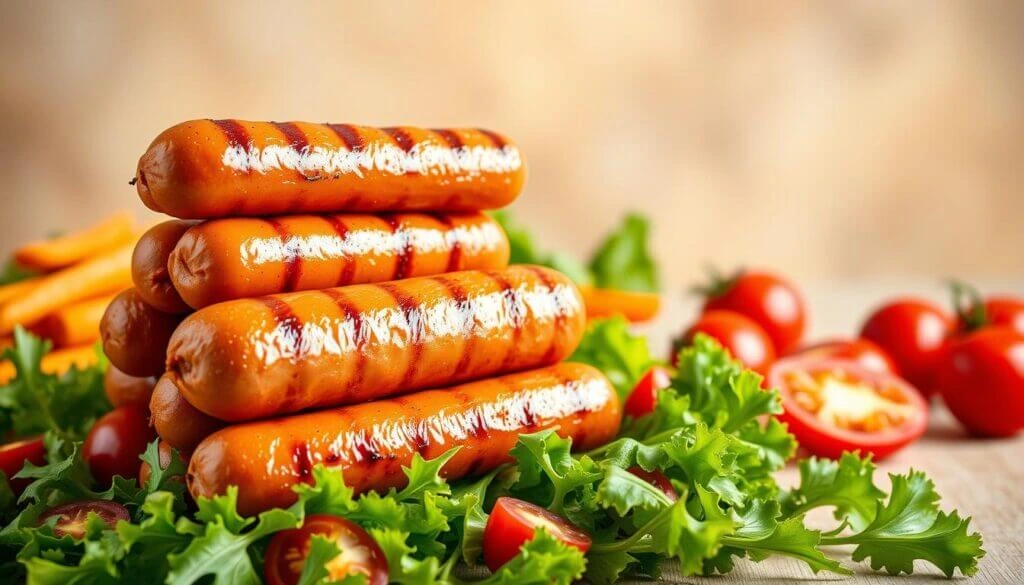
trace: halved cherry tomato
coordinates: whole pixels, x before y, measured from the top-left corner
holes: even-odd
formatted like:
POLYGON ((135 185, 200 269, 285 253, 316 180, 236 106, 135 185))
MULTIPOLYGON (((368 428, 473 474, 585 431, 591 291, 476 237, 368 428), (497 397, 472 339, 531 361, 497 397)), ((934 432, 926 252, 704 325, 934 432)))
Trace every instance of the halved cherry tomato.
POLYGON ((997 327, 983 329, 953 342, 938 369, 938 388, 949 409, 968 431, 978 435, 1002 437, 1014 435, 1024 429, 1024 335, 1008 327, 997 327))
POLYGON ((822 359, 839 359, 853 361, 859 364, 866 369, 879 373, 899 375, 899 370, 892 358, 880 347, 874 342, 864 339, 828 341, 806 347, 795 354, 804 357, 822 359))
MULTIPOLYGON (((703 333, 715 339, 727 349, 734 358, 740 361, 743 365, 760 373, 765 376, 776 358, 774 347, 766 332, 755 322, 742 314, 723 310, 714 310, 704 313, 698 320, 685 334, 683 340, 684 344, 689 345, 697 333, 703 333)), ((672 355, 672 364, 676 365, 677 355, 672 355)))
POLYGON ((533 539, 538 528, 542 528, 551 536, 569 546, 575 547, 586 554, 593 541, 583 530, 570 523, 565 519, 537 505, 510 497, 500 497, 496 501, 485 527, 483 537, 483 556, 486 565, 495 572, 517 555, 524 544, 533 539))
POLYGON ((38 524, 42 525, 50 518, 59 517, 54 527, 54 533, 56 537, 70 536, 75 539, 81 539, 85 537, 87 520, 89 513, 96 513, 109 529, 114 529, 120 520, 129 521, 130 517, 126 508, 115 502, 103 500, 87 500, 62 505, 52 508, 40 516, 38 524))
POLYGON ((650 413, 654 410, 657 403, 657 395, 660 390, 670 387, 671 381, 671 375, 668 369, 658 366, 654 366, 639 381, 629 395, 624 405, 624 412, 632 417, 637 418, 650 413))
POLYGON ((630 473, 644 480, 660 490, 673 502, 678 499, 678 495, 669 478, 661 472, 656 470, 648 472, 637 466, 633 466, 628 469, 630 473))
POLYGON ((99 419, 91 429, 83 445, 83 456, 95 480, 101 485, 108 485, 116 474, 126 478, 134 478, 139 470, 140 462, 139 458, 155 435, 148 423, 148 413, 139 407, 125 406, 112 410, 99 419))
POLYGON ((805 328, 806 314, 805 303, 801 294, 789 281, 775 274, 763 271, 742 271, 728 280, 716 279, 709 288, 704 290, 706 297, 704 311, 717 310, 733 311, 744 315, 762 327, 772 341, 775 351, 781 355, 789 352, 800 344, 805 328))
POLYGON ((27 479, 12 479, 14 475, 22 469, 26 461, 30 462, 37 466, 45 463, 46 450, 41 436, 16 442, 0 445, 0 469, 7 478, 12 491, 17 495, 33 480, 27 479))
POLYGON ((314 534, 335 542, 341 553, 326 564, 329 581, 338 581, 350 575, 365 575, 367 585, 387 585, 389 578, 387 559, 377 542, 360 526, 348 520, 330 515, 318 514, 306 517, 301 527, 276 533, 271 540, 265 555, 264 575, 268 585, 295 585, 298 581, 310 549, 310 540, 314 534))
POLYGON ((902 448, 922 435, 926 429, 928 416, 927 404, 914 388, 897 376, 870 371, 851 361, 811 359, 800 357, 782 359, 771 369, 770 384, 779 390, 784 411, 778 418, 787 424, 801 446, 818 456, 837 458, 845 451, 860 451, 881 459, 902 448))
POLYGON ((860 336, 877 344, 887 352, 896 364, 902 376, 925 396, 930 396, 934 391, 934 373, 944 349, 946 338, 953 328, 953 323, 949 314, 935 304, 919 299, 904 298, 892 301, 875 310, 864 323, 860 336))

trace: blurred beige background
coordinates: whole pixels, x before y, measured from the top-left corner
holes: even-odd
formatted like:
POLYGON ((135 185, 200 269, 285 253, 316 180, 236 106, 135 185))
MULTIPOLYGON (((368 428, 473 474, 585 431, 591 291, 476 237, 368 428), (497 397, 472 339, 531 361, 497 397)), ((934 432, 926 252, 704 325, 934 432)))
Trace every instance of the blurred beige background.
POLYGON ((804 280, 848 282, 910 277, 930 280, 949 275, 1017 284, 1024 282, 1024 4, 1017 2, 451 2, 429 3, 178 1, 172 3, 4 2, 0 19, 0 176, 4 180, 0 253, 6 254, 17 242, 83 224, 120 207, 145 213, 128 183, 139 155, 161 129, 185 119, 205 117, 493 127, 520 141, 530 165, 529 187, 515 207, 547 246, 586 253, 627 209, 643 211, 655 220, 654 246, 670 288, 698 278, 705 262, 771 266, 804 280))

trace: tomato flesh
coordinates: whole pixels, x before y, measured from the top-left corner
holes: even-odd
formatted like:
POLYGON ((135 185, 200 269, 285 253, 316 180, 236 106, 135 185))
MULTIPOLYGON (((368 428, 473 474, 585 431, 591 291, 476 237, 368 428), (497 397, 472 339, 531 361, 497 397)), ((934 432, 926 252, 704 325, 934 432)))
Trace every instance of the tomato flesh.
POLYGON ((77 540, 85 537, 87 530, 87 521, 90 513, 95 513, 106 525, 110 529, 114 529, 120 520, 129 521, 130 517, 126 508, 115 502, 103 500, 88 500, 61 505, 49 510, 39 517, 39 525, 56 516, 58 519, 54 527, 54 535, 58 537, 69 536, 77 540))
POLYGON ((46 450, 42 437, 37 437, 7 444, 0 446, 0 469, 7 478, 12 491, 18 496, 32 480, 28 479, 13 479, 13 476, 21 470, 26 462, 30 462, 37 466, 45 464, 46 450))
POLYGON ((298 582, 310 550, 311 537, 317 535, 332 541, 338 546, 341 553, 327 563, 328 581, 338 581, 350 575, 364 575, 368 585, 388 585, 389 575, 386 557, 375 540, 360 526, 346 519, 324 514, 306 516, 302 527, 279 532, 272 538, 265 556, 264 574, 268 585, 294 585, 298 582))
POLYGON ((551 536, 569 546, 574 547, 585 553, 591 546, 592 540, 583 530, 573 525, 563 518, 537 505, 510 497, 500 497, 496 501, 484 530, 483 539, 483 555, 485 563, 494 573, 510 560, 519 554, 521 547, 535 537, 537 531, 540 527, 551 536))
POLYGON ((624 405, 624 412, 631 417, 638 418, 654 411, 657 403, 657 395, 660 390, 667 388, 671 385, 671 376, 669 371, 665 368, 657 366, 652 368, 641 378, 628 397, 624 405))
POLYGON ((1024 429, 1024 336, 1009 327, 994 327, 980 330, 952 343, 938 371, 938 387, 944 401, 952 413, 968 431, 976 435, 999 437, 1012 436, 1024 429))
POLYGON ((126 478, 135 478, 141 465, 139 458, 155 435, 148 423, 148 415, 145 410, 136 407, 124 406, 112 410, 99 419, 90 430, 83 446, 83 456, 95 480, 101 485, 109 485, 116 474, 126 478))
POLYGON ((780 391, 785 412, 778 417, 788 425, 800 444, 815 455, 837 459, 844 451, 858 451, 882 459, 905 446, 922 435, 927 425, 927 405, 914 388, 896 376, 869 371, 853 361, 788 358, 777 363, 771 374, 771 384, 780 391))

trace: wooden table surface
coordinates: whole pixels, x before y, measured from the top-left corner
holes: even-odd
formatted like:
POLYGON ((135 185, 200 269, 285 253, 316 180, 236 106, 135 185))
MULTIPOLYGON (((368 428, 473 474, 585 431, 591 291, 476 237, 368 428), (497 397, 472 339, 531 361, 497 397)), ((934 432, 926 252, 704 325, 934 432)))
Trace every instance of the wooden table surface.
MULTIPOLYGON (((925 437, 880 464, 876 477, 885 490, 889 481, 884 472, 905 472, 911 468, 926 472, 935 483, 945 508, 956 508, 964 515, 973 517, 971 528, 983 535, 986 554, 980 561, 978 574, 966 581, 979 584, 1008 585, 1024 584, 1024 435, 1014 439, 992 440, 973 439, 965 435, 942 404, 933 406, 931 425, 925 437)), ((737 561, 735 570, 726 577, 681 577, 672 565, 665 568, 664 581, 670 583, 707 584, 724 585, 728 583, 785 583, 807 581, 840 581, 852 583, 911 583, 945 581, 945 577, 934 567, 919 562, 912 577, 896 577, 872 572, 866 563, 850 563, 847 552, 845 562, 858 573, 854 578, 822 573, 815 575, 799 561, 775 557, 757 564, 748 560, 737 561)), ((857 324, 877 301, 894 292, 919 293, 943 302, 941 291, 934 283, 911 283, 896 282, 877 285, 805 287, 812 310, 812 339, 855 333, 857 324)), ((667 305, 656 322, 644 329, 654 350, 660 352, 668 347, 668 338, 693 318, 696 308, 691 300, 667 305)), ((798 480, 797 470, 792 464, 779 474, 780 483, 788 487, 798 480)), ((983 289, 1024 292, 1024 283, 999 283, 983 289)), ((823 515, 816 518, 828 519, 827 510, 817 510, 823 515)))

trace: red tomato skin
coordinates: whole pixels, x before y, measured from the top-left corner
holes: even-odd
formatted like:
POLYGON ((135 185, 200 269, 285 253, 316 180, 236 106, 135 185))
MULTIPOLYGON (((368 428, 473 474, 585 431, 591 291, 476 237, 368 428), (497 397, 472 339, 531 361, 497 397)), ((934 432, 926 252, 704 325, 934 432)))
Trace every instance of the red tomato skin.
POLYGON ((954 325, 951 316, 938 305, 919 299, 903 298, 887 303, 871 314, 862 327, 860 336, 879 345, 895 362, 902 376, 926 397, 932 395, 935 389, 935 371, 945 349, 945 342, 954 325))
POLYGON ((634 418, 638 418, 654 411, 657 403, 657 395, 659 391, 670 386, 671 382, 671 374, 667 368, 656 366, 649 370, 640 380, 629 395, 624 405, 624 412, 634 418))
POLYGON ((129 521, 130 515, 125 507, 115 502, 103 500, 86 500, 65 504, 49 509, 39 517, 38 524, 42 525, 50 518, 55 516, 60 517, 54 528, 54 533, 57 537, 70 536, 79 540, 85 536, 85 522, 89 511, 94 512, 99 515, 110 529, 114 529, 120 520, 129 521), (76 521, 76 514, 82 516, 76 521))
POLYGON ((854 361, 869 371, 885 374, 900 375, 898 368, 892 358, 878 344, 866 339, 854 339, 850 340, 835 340, 819 343, 803 348, 793 355, 809 358, 832 359, 838 359, 854 361))
POLYGON ((730 311, 714 310, 703 314, 684 336, 685 343, 690 344, 697 333, 703 333, 715 339, 727 349, 733 357, 749 368, 766 375, 777 356, 770 338, 758 324, 744 315, 730 311))
POLYGON ((991 296, 986 299, 985 304, 987 318, 991 327, 1007 326, 1024 336, 1024 299, 1008 296, 991 296))
POLYGON ((539 526, 537 519, 541 518, 558 527, 562 534, 550 534, 555 538, 586 553, 592 543, 589 536, 563 518, 536 505, 510 497, 498 497, 484 530, 483 539, 483 555, 485 563, 492 572, 496 572, 511 559, 518 555, 523 544, 533 539, 539 526))
POLYGON ((644 480, 660 490, 674 503, 678 498, 678 494, 672 485, 670 479, 661 472, 657 470, 648 472, 637 466, 627 469, 630 473, 644 480))
POLYGON ((14 475, 22 469, 26 461, 38 466, 44 464, 46 460, 46 451, 42 436, 5 444, 0 447, 0 469, 7 478, 10 486, 15 495, 19 495, 33 480, 29 479, 12 479, 14 475))
POLYGON ((98 420, 91 429, 83 445, 83 456, 95 480, 102 486, 109 485, 116 474, 126 478, 135 478, 140 468, 140 457, 149 442, 155 438, 155 434, 148 422, 148 413, 139 407, 123 406, 110 411, 98 420))
POLYGON ((1024 430, 1024 335, 1008 327, 994 327, 980 330, 952 343, 938 370, 938 385, 941 396, 951 412, 970 433, 980 436, 1007 437, 1024 430))
POLYGON ((386 557, 379 545, 362 527, 347 519, 325 514, 314 514, 305 518, 303 525, 298 528, 286 530, 276 533, 271 540, 266 551, 264 561, 264 577, 268 585, 294 585, 298 582, 301 572, 295 572, 289 569, 290 559, 286 558, 290 548, 310 540, 313 535, 328 537, 335 531, 343 531, 357 540, 360 546, 366 547, 370 557, 369 562, 362 567, 369 572, 366 581, 368 585, 387 585, 389 581, 389 573, 386 557))
POLYGON ((745 271, 735 278, 724 292, 707 298, 704 307, 705 312, 715 310, 728 310, 743 314, 761 326, 772 341, 775 350, 780 355, 790 352, 800 344, 805 330, 806 314, 806 306, 803 296, 791 282, 775 274, 763 271, 745 271))
POLYGON ((830 360, 808 359, 797 356, 780 360, 773 369, 769 379, 772 386, 779 390, 784 412, 776 416, 780 421, 787 424, 789 430, 797 439, 800 446, 817 456, 837 459, 845 452, 859 451, 863 455, 871 454, 876 461, 882 460, 913 442, 925 433, 928 421, 928 405, 916 390, 897 376, 870 371, 853 362, 842 360, 830 360), (880 381, 885 380, 904 388, 904 393, 919 412, 919 416, 913 424, 895 433, 879 433, 871 435, 849 431, 832 427, 797 406, 787 391, 783 376, 786 371, 799 368, 826 369, 841 368, 845 371, 867 381, 880 381))

